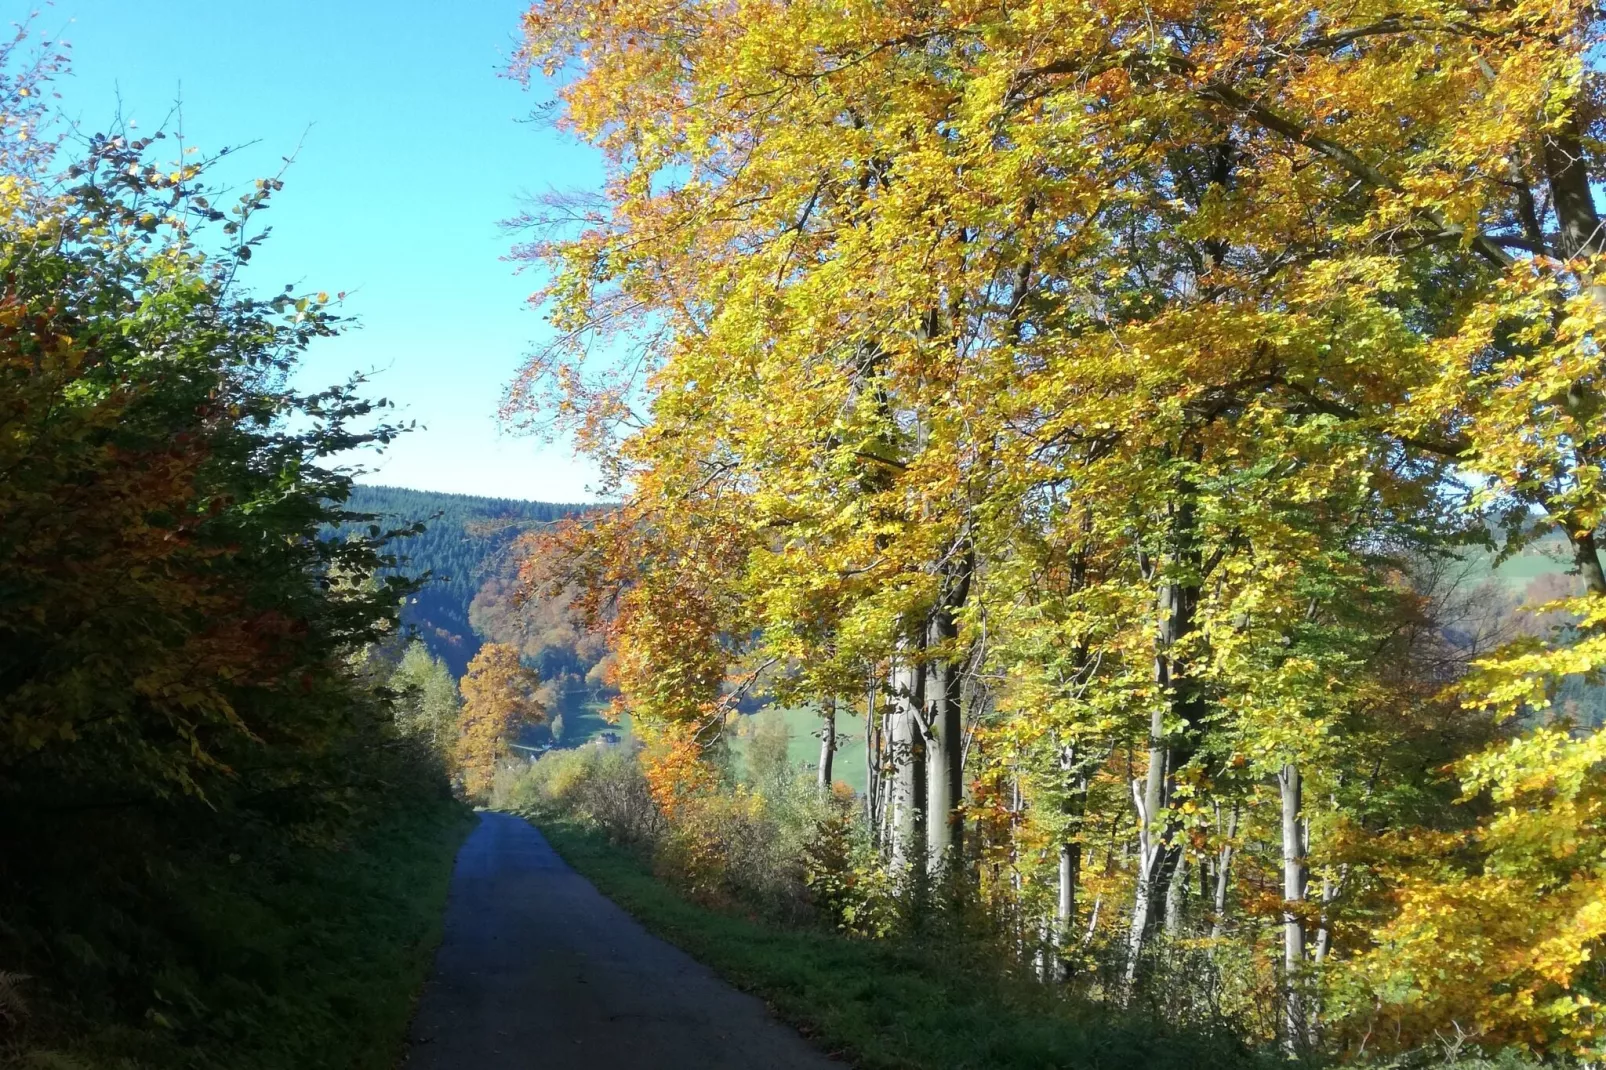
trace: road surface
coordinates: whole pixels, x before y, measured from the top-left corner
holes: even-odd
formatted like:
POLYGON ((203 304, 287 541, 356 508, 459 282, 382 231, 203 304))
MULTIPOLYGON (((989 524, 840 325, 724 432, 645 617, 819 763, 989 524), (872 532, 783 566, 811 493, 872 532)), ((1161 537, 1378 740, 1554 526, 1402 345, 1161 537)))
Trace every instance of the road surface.
POLYGON ((457 856, 445 921, 444 938, 411 1027, 405 1070, 824 1070, 844 1070, 771 1015, 761 1002, 730 987, 685 953, 654 937, 559 858, 536 829, 518 817, 486 811, 457 856))

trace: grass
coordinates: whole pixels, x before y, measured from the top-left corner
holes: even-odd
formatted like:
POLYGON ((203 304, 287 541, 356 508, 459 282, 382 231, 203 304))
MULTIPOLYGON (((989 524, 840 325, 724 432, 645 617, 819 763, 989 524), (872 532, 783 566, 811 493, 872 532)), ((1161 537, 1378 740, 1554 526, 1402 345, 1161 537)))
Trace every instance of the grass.
POLYGON ((587 701, 562 711, 564 722, 563 748, 577 747, 604 733, 613 732, 624 738, 630 734, 629 720, 627 715, 619 724, 611 723, 602 715, 607 708, 607 703, 587 701))
POLYGON ((1534 579, 1547 575, 1565 572, 1571 567, 1570 555, 1564 543, 1559 537, 1545 539, 1528 547, 1495 567, 1490 559, 1491 574, 1520 596, 1534 579))
MULTIPOLYGON (((833 760, 833 780, 846 785, 856 792, 864 792, 866 783, 866 746, 862 719, 847 712, 839 712, 837 719, 838 747, 833 760)), ((816 707, 785 707, 779 711, 789 730, 788 754, 789 764, 796 769, 815 770, 819 761, 821 717, 816 707)), ((743 762, 750 740, 741 732, 731 732, 728 737, 732 751, 743 762)))
POLYGON ((438 941, 454 854, 472 824, 472 815, 458 803, 441 800, 407 806, 385 816, 340 847, 296 846, 268 861, 194 862, 174 881, 169 916, 162 921, 161 943, 141 937, 166 960, 150 971, 155 980, 144 1017, 115 1016, 102 1004, 41 999, 34 1016, 42 1026, 26 1054, 16 1054, 9 1065, 39 1070, 178 1070, 225 1067, 235 1070, 393 1070, 400 1057, 411 1010, 438 941))
POLYGON ((601 890, 662 937, 678 945, 736 985, 758 995, 823 1048, 864 1070, 1073 1070, 1201 1070, 1262 1065, 1227 1036, 1182 1032, 1149 1018, 1117 1016, 1055 998, 1044 986, 970 973, 919 948, 893 942, 860 940, 825 931, 783 928, 694 904, 654 877, 638 857, 582 826, 561 820, 541 820, 540 827, 557 851, 601 890))

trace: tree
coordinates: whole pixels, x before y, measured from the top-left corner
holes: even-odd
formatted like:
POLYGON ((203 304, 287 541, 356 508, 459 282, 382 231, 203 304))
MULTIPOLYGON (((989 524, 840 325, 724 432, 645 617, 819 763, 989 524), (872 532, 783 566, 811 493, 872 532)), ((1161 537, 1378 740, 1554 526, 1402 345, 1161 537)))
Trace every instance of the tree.
POLYGON ((457 685, 444 661, 433 656, 421 641, 415 640, 408 644, 387 685, 396 695, 396 721, 403 734, 424 739, 443 757, 450 758, 458 736, 457 722, 461 701, 457 685))
POLYGON ((56 41, 40 64, 17 69, 28 26, 0 48, 0 571, 0 863, 0 971, 29 974, 30 1022, 7 1023, 7 1057, 71 1062, 70 1055, 28 1051, 35 1040, 116 1035, 114 1059, 136 1050, 181 1052, 140 1029, 196 1040, 216 1021, 248 1022, 296 976, 248 966, 281 922, 274 876, 372 829, 378 814, 427 809, 446 794, 438 763, 398 741, 388 707, 359 666, 362 652, 395 640, 398 608, 414 584, 393 575, 392 541, 406 534, 349 505, 352 452, 383 445, 398 432, 356 381, 312 392, 291 385, 305 349, 340 330, 336 296, 292 287, 252 292, 249 263, 263 236, 257 225, 281 183, 266 177, 238 199, 211 184, 211 160, 163 130, 137 137, 120 128, 58 140, 48 107, 56 41), (267 927, 244 935, 200 918, 237 917, 242 909, 267 927))
POLYGON ((5 789, 135 798, 241 790, 237 765, 271 779, 273 764, 254 756, 261 745, 316 754, 356 728, 341 654, 393 633, 396 605, 412 585, 399 577, 368 581, 393 559, 382 547, 397 535, 342 507, 351 487, 351 472, 328 466, 330 456, 391 439, 394 427, 359 429, 379 408, 359 395, 360 382, 306 395, 282 385, 301 350, 338 329, 328 293, 257 298, 241 291, 234 277, 260 238, 243 229, 279 186, 264 181, 235 208, 218 256, 202 245, 207 224, 227 217, 208 200, 203 165, 184 161, 164 171, 151 160, 165 138, 95 135, 60 191, 49 191, 14 173, 0 178, 0 256, 8 282, 0 320, 0 461, 8 475, 0 492, 1 676, 5 702, 0 762, 5 789), (366 525, 355 537, 333 536, 329 529, 347 522, 366 525))
POLYGON ((790 757, 791 730, 783 712, 775 708, 768 708, 752 716, 745 725, 747 738, 746 763, 748 779, 758 786, 772 790, 785 785, 794 775, 790 757))
MULTIPOLYGON (((530 64, 563 74, 562 119, 603 151, 610 179, 602 202, 531 215, 556 336, 515 385, 514 405, 551 401, 629 495, 614 523, 572 526, 559 570, 597 604, 618 595, 621 702, 643 718, 681 725, 682 755, 718 733, 725 677, 765 666, 789 700, 834 702, 873 678, 887 717, 880 736, 887 859, 895 868, 972 852, 979 884, 1023 956, 1117 958, 1120 999, 1165 982, 1155 950, 1212 933, 1218 962, 1240 950, 1243 1006, 1275 989, 1287 1050, 1366 1036, 1384 1019, 1400 1047, 1426 1043, 1447 1021, 1392 1008, 1419 980, 1383 989, 1372 1007, 1321 996, 1350 963, 1381 963, 1411 942, 1391 929, 1480 884, 1477 862, 1441 869, 1442 887, 1367 855, 1368 842, 1484 844, 1496 870, 1501 834, 1453 805, 1425 769, 1458 762, 1474 792, 1593 798, 1586 739, 1501 744, 1480 759, 1495 714, 1543 711, 1558 680, 1602 668, 1602 412, 1599 402, 1600 226, 1591 192, 1599 16, 1584 5, 1273 7, 1258 3, 946 5, 800 3, 743 7, 547 0, 526 18, 530 64), (1561 530, 1588 593, 1552 607, 1576 624, 1493 653, 1446 657, 1400 636, 1438 630, 1420 567, 1493 526, 1506 551, 1561 530), (1275 944, 1225 918, 1234 900, 1275 924, 1275 944), (1516 763, 1542 755, 1578 772, 1577 784, 1516 763), (1083 863, 1091 821, 1106 846, 1102 875, 1083 863), (1068 940, 1087 889, 1095 902, 1076 948, 1068 940), (979 789, 964 799, 967 757, 979 789)), ((1538 946, 1563 948, 1542 1013, 1504 1018, 1489 1034, 1561 1053, 1594 1041, 1596 917, 1581 908, 1593 861, 1499 878, 1544 899, 1543 930, 1505 931, 1496 969, 1469 973, 1491 1007, 1539 992, 1512 966, 1538 946)), ((1558 815, 1532 805, 1527 833, 1542 841, 1558 815)))
POLYGON ((545 710, 534 696, 539 684, 538 674, 522 665, 517 649, 505 644, 488 643, 474 656, 460 685, 463 696, 455 758, 466 796, 482 800, 489 791, 497 764, 507 758, 511 744, 523 725, 541 723, 545 710))

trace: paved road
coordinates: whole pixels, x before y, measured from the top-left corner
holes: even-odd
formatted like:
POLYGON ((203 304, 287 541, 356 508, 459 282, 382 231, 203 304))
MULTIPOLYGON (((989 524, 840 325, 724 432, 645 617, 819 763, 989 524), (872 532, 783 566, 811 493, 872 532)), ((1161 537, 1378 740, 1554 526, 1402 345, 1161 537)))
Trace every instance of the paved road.
POLYGON ((457 857, 445 922, 444 938, 411 1028, 406 1070, 815 1070, 844 1070, 773 1018, 759 1000, 736 991, 686 954, 651 935, 562 861, 535 828, 517 817, 485 812, 457 857))

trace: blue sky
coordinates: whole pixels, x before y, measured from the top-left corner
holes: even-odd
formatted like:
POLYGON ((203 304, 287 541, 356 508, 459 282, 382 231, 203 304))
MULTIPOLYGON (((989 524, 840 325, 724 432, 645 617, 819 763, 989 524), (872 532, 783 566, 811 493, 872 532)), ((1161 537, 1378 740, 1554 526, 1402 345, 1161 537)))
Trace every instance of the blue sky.
POLYGON ((89 130, 106 128, 118 107, 144 131, 158 127, 181 99, 185 141, 208 150, 255 141, 226 172, 233 181, 274 173, 300 143, 299 154, 265 219, 274 233, 250 267, 250 279, 265 292, 285 285, 349 293, 345 308, 362 322, 348 336, 318 343, 298 380, 305 386, 337 381, 353 370, 374 371, 374 392, 398 401, 401 415, 427 426, 364 464, 375 470, 365 480, 436 490, 565 501, 584 499, 591 472, 563 449, 501 432, 494 417, 503 388, 545 325, 524 302, 534 282, 501 259, 511 241, 496 224, 516 212, 521 194, 598 185, 600 172, 594 152, 528 117, 546 92, 502 77, 526 5, 518 0, 283 0, 269 5, 225 0, 64 0, 38 9, 5 1, 10 21, 40 10, 37 26, 71 42, 73 74, 61 84, 64 112, 89 130))

